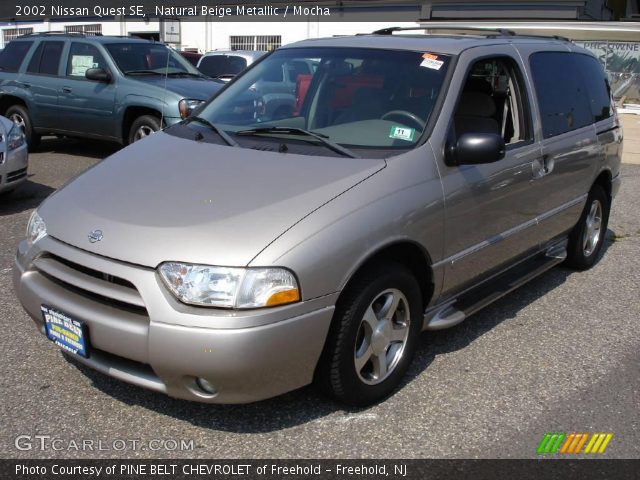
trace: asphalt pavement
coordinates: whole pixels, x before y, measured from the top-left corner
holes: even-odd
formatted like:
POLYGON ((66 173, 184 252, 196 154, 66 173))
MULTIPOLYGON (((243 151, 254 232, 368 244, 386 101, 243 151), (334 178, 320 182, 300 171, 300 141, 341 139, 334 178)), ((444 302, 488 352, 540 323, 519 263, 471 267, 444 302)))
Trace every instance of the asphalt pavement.
POLYGON ((107 144, 61 139, 46 139, 39 151, 31 154, 29 182, 16 192, 0 198, 0 457, 150 458, 423 458, 428 457, 531 458, 546 432, 610 432, 614 434, 603 458, 640 458, 640 165, 625 164, 622 171, 623 183, 613 207, 604 254, 597 265, 588 272, 576 272, 560 267, 549 271, 451 330, 422 335, 416 358, 401 389, 384 402, 364 410, 347 409, 322 397, 311 386, 270 400, 248 405, 216 406, 179 401, 111 379, 69 360, 38 332, 15 298, 11 283, 13 256, 32 209, 68 180, 117 149, 107 144))

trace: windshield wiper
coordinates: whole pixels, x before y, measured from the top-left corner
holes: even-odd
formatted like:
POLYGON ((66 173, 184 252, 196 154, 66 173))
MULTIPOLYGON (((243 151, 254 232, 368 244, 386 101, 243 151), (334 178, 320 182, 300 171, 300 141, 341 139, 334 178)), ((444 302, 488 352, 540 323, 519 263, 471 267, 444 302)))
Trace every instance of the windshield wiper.
POLYGON ((216 133, 230 146, 239 147, 238 143, 222 129, 218 127, 205 118, 198 116, 191 116, 186 119, 185 123, 197 122, 203 124, 216 133))
POLYGON ((243 130, 236 132, 236 135, 248 136, 264 134, 277 133, 308 136, 314 138, 333 151, 352 158, 359 158, 357 155, 348 149, 330 140, 328 136, 300 128, 292 127, 282 127, 273 126, 269 127, 265 127, 243 130))
POLYGON ((190 72, 171 72, 166 75, 168 76, 190 76, 200 78, 204 77, 206 76, 202 74, 198 74, 190 72))
POLYGON ((153 70, 130 70, 128 71, 124 71, 125 75, 134 75, 138 74, 143 75, 163 75, 163 74, 153 70))

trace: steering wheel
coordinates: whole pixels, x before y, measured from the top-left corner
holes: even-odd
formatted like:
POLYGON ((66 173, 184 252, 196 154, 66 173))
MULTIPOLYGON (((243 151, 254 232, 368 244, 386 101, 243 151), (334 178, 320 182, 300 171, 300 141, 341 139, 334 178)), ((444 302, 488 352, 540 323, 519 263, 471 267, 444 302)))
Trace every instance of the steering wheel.
POLYGON ((411 112, 404 110, 394 110, 386 113, 380 118, 384 120, 390 117, 396 115, 406 117, 416 123, 420 127, 423 131, 426 125, 426 122, 416 115, 411 112))

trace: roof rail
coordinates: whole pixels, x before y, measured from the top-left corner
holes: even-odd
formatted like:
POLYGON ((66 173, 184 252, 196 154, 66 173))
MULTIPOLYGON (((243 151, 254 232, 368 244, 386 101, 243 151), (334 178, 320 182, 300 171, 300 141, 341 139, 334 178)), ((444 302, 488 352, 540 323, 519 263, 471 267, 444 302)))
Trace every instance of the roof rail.
POLYGON ((435 26, 427 26, 423 25, 418 27, 390 27, 374 31, 372 34, 377 35, 391 35, 395 32, 403 31, 426 30, 438 30, 469 31, 482 34, 482 33, 494 35, 497 34, 503 36, 516 36, 517 34, 513 30, 505 29, 498 29, 478 27, 468 27, 462 26, 458 27, 434 25, 435 26))
POLYGON ((424 30, 462 31, 467 31, 478 34, 484 34, 491 37, 499 36, 525 38, 549 38, 562 41, 573 42, 569 38, 557 35, 544 35, 520 34, 513 30, 500 28, 480 27, 466 26, 462 25, 458 26, 454 25, 436 25, 422 24, 422 26, 416 27, 390 27, 374 31, 373 34, 382 35, 391 35, 395 32, 401 31, 424 30))
POLYGON ((102 36, 102 33, 93 33, 87 34, 83 32, 75 32, 53 31, 44 31, 40 32, 34 32, 22 35, 19 37, 26 37, 49 36, 76 36, 80 37, 93 36, 102 36))

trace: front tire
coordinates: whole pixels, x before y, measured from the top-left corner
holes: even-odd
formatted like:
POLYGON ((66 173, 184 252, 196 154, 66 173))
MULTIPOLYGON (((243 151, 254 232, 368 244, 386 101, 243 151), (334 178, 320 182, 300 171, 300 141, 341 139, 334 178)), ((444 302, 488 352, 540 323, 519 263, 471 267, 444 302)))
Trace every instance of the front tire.
POLYGON ((158 117, 151 115, 142 115, 135 120, 131 126, 129 133, 128 142, 130 144, 142 139, 161 129, 161 122, 158 117))
POLYGON ((316 383, 330 396, 347 404, 358 406, 370 405, 383 399, 392 393, 402 380, 414 355, 423 320, 421 293, 416 279, 406 267, 396 263, 386 263, 362 272, 343 294, 338 303, 316 376, 316 383))
POLYGON ((592 267, 598 258, 603 246, 608 223, 610 208, 610 201, 604 189, 599 185, 594 185, 589 193, 587 202, 579 221, 572 231, 569 237, 566 265, 579 270, 586 270, 592 267))
POLYGON ((40 142, 40 135, 36 134, 33 128, 33 124, 28 111, 27 108, 21 105, 14 105, 6 109, 5 116, 21 128, 25 136, 26 141, 30 149, 32 149, 38 146, 40 142))

